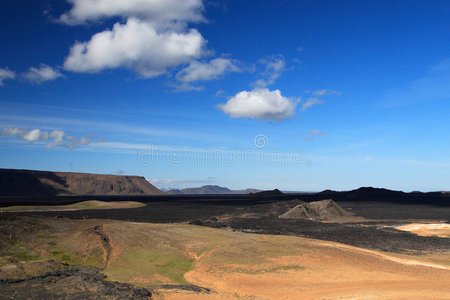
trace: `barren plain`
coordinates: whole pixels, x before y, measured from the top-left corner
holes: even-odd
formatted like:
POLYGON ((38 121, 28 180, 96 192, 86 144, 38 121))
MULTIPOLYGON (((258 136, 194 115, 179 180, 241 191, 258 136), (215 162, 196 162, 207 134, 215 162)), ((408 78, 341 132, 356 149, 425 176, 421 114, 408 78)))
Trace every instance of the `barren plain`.
POLYGON ((4 298, 17 299, 38 298, 95 299, 373 299, 447 299, 450 292, 450 244, 448 224, 450 216, 450 207, 442 204, 446 198, 432 197, 435 201, 407 203, 374 195, 367 201, 362 198, 350 200, 343 195, 302 194, 260 198, 243 195, 136 197, 63 197, 47 198, 45 202, 38 198, 6 199, 3 203, 11 205, 25 204, 41 208, 26 212, 0 212, 0 294, 4 298), (289 218, 279 217, 298 207, 318 208, 322 211, 308 211, 308 215, 291 214, 289 218), (83 204, 75 204, 89 199, 97 201, 94 209, 88 206, 78 210, 70 209, 83 204), (56 210, 54 205, 73 204, 56 210), (313 202, 333 198, 339 201, 331 201, 313 202), (118 206, 117 201, 127 201, 118 206), (136 206, 126 208, 131 203, 136 206))

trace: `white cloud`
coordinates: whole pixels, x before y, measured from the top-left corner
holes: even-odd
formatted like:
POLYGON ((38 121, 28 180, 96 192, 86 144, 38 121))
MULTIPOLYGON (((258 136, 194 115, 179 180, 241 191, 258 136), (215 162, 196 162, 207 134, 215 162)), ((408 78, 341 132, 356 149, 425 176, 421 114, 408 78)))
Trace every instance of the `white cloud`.
MULTIPOLYGON (((102 122, 97 119, 89 121, 81 119, 60 118, 48 117, 37 117, 29 114, 21 115, 16 115, 12 113, 6 113, 0 110, 0 120, 9 121, 16 123, 30 123, 43 124, 37 126, 65 126, 71 129, 90 131, 93 128, 104 131, 117 133, 118 132, 137 134, 145 136, 179 137, 197 140, 223 140, 216 135, 199 132, 198 130, 192 131, 168 128, 144 127, 141 125, 131 125, 123 123, 111 122, 102 122)), ((174 116, 179 116, 178 114, 174 114, 174 116)))
POLYGON ((205 63, 199 62, 197 61, 191 62, 189 66, 180 71, 177 75, 177 80, 184 82, 206 81, 216 79, 220 76, 227 73, 232 72, 237 72, 241 70, 237 65, 237 61, 235 60, 223 58, 217 58, 205 63))
POLYGON ((322 90, 307 91, 310 92, 312 95, 317 96, 326 96, 335 95, 340 96, 341 94, 341 92, 339 91, 330 90, 326 89, 320 89, 322 90))
POLYGON ((326 103, 322 100, 317 98, 310 98, 304 103, 303 103, 302 107, 302 111, 304 111, 313 106, 316 105, 326 103))
POLYGON ((64 23, 71 25, 81 24, 87 21, 96 21, 107 18, 114 17, 137 17, 155 23, 164 23, 173 21, 192 22, 198 22, 204 20, 202 13, 204 9, 202 0, 111 0, 68 0, 73 6, 69 12, 62 15, 59 20, 64 23))
POLYGON ((308 134, 304 139, 306 141, 312 141, 314 140, 316 136, 324 136, 328 133, 327 132, 318 130, 310 130, 308 134))
POLYGON ((18 136, 25 132, 25 131, 22 130, 18 128, 4 128, 1 134, 3 136, 18 136))
POLYGON ((245 118, 265 120, 275 120, 280 121, 295 116, 295 109, 299 101, 295 99, 290 99, 282 96, 280 90, 275 90, 271 91, 266 88, 257 88, 251 91, 242 91, 232 97, 224 104, 220 104, 216 107, 233 118, 245 118))
POLYGON ((171 85, 174 89, 174 92, 179 92, 196 91, 200 91, 204 89, 204 87, 203 86, 199 86, 188 83, 182 82, 183 83, 169 84, 170 87, 171 85))
POLYGON ((2 86, 4 85, 3 81, 10 79, 14 79, 16 76, 15 72, 12 71, 8 68, 0 68, 0 86, 2 86))
POLYGON ((67 136, 65 139, 65 144, 64 142, 63 146, 69 149, 74 149, 80 146, 84 146, 89 145, 95 143, 99 143, 103 142, 102 139, 98 138, 94 136, 87 136, 79 138, 77 137, 71 136, 67 136))
POLYGON ((263 87, 265 87, 272 84, 280 77, 282 73, 285 69, 286 65, 285 61, 283 57, 273 57, 273 58, 261 60, 261 63, 265 64, 265 70, 262 74, 267 78, 265 79, 261 79, 256 81, 256 86, 263 87))
POLYGON ((48 139, 48 138, 47 134, 41 134, 40 130, 39 129, 35 129, 28 132, 26 132, 22 135, 21 136, 23 140, 30 142, 34 142, 40 139, 48 139))
POLYGON ((70 53, 64 63, 64 68, 69 71, 95 73, 105 69, 125 67, 133 70, 147 78, 154 77, 166 73, 167 68, 186 63, 201 56, 206 42, 200 33, 195 29, 179 32, 169 29, 160 32, 150 23, 134 18, 129 18, 126 24, 116 23, 112 30, 106 30, 96 34, 87 42, 78 42, 71 48, 70 53))
POLYGON ((219 90, 215 93, 215 97, 223 96, 225 93, 225 91, 223 90, 219 90))
POLYGON ((62 143, 63 142, 63 138, 65 134, 63 131, 62 131, 55 130, 50 133, 49 138, 53 139, 53 141, 45 146, 47 148, 52 148, 62 143))
POLYGON ((59 71, 47 65, 43 64, 42 64, 37 68, 31 67, 28 72, 24 74, 24 77, 31 82, 37 84, 41 84, 42 82, 55 80, 63 76, 59 71))
POLYGON ((58 130, 54 130, 50 132, 42 131, 38 128, 30 130, 18 128, 5 127, 1 133, 1 136, 8 136, 17 138, 25 141, 30 143, 39 142, 45 142, 45 148, 49 149, 61 145, 67 148, 73 149, 80 145, 88 145, 92 143, 97 143, 102 142, 101 139, 93 137, 86 137, 78 138, 70 136, 65 136, 65 132, 58 130))
POLYGON ((10 128, 6 127, 8 128, 4 128, 1 134, 3 136, 10 136, 18 138, 28 142, 33 143, 39 141, 48 141, 45 147, 48 148, 52 148, 59 144, 63 142, 64 131, 54 130, 50 132, 42 131, 38 129, 29 130, 17 128, 10 128))

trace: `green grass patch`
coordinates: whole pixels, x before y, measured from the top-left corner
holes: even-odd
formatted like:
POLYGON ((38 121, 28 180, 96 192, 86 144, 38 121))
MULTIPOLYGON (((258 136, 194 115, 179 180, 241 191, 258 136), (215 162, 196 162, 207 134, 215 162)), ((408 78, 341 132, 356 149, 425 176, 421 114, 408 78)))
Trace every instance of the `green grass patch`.
POLYGON ((62 261, 70 265, 75 265, 82 264, 82 263, 81 259, 72 256, 68 253, 60 250, 55 250, 50 252, 51 256, 51 258, 55 260, 62 261))
MULTIPOLYGON (((126 253, 124 253, 107 267, 104 273, 112 280, 122 281, 126 281, 135 276, 147 277, 156 274, 169 278, 174 284, 178 284, 185 285, 189 284, 185 279, 183 275, 194 268, 194 261, 178 252, 170 249, 166 251, 141 249, 128 249, 126 253)), ((161 282, 156 282, 153 284, 158 284, 161 282)))
POLYGON ((68 255, 62 255, 61 258, 64 262, 69 263, 72 261, 71 257, 68 255))
POLYGON ((103 249, 100 248, 96 248, 96 249, 91 250, 88 257, 87 257, 83 263, 84 264, 95 267, 102 268, 104 267, 104 253, 103 249))
POLYGON ((22 245, 18 244, 14 244, 15 249, 14 250, 12 254, 11 252, 11 256, 21 261, 26 261, 24 262, 39 260, 41 259, 40 255, 38 255, 35 253, 29 250, 25 247, 22 245))

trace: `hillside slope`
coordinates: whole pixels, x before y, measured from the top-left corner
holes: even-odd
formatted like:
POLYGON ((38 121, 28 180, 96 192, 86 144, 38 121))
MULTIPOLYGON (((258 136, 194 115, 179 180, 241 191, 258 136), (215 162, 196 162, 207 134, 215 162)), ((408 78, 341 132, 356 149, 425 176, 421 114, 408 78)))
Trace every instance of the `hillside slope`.
POLYGON ((332 200, 328 199, 324 200, 307 203, 302 203, 296 206, 285 213, 279 216, 279 218, 294 219, 305 219, 317 221, 331 221, 343 218, 349 218, 353 216, 353 215, 346 211, 332 200))
POLYGON ((135 299, 144 292, 140 287, 154 291, 155 299, 380 299, 449 299, 450 289, 450 277, 449 252, 436 252, 399 254, 360 248, 332 242, 293 236, 253 234, 182 224, 159 224, 89 219, 68 219, 49 217, 0 214, 0 280, 0 294, 6 299, 135 299), (116 297, 108 297, 110 292, 121 291, 116 297), (53 270, 52 276, 40 274, 53 270), (82 268, 83 277, 76 270, 82 268))
POLYGON ((4 169, 0 169, 0 196, 20 197, 21 196, 45 196, 68 195, 160 195, 164 193, 149 183, 145 178, 137 176, 129 176, 107 175, 81 173, 59 172, 24 170, 4 169))

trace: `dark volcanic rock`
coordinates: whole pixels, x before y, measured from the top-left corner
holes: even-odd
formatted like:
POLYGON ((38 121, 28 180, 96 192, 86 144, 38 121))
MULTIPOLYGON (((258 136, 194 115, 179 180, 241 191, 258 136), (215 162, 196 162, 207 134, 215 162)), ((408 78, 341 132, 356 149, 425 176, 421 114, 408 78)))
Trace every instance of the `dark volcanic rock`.
POLYGON ((250 198, 272 198, 281 197, 285 194, 280 191, 281 190, 275 189, 274 190, 258 192, 259 193, 251 193, 247 196, 250 198))
POLYGON ((393 228, 385 227, 386 223, 341 224, 337 223, 321 223, 304 219, 284 219, 268 216, 270 217, 250 218, 233 218, 222 222, 218 222, 205 225, 217 228, 226 228, 236 231, 266 234, 298 236, 337 242, 363 248, 393 252, 403 253, 427 251, 444 251, 446 252, 450 250, 450 239, 446 238, 418 236, 408 232, 397 230, 393 228))
POLYGON ((149 299, 151 296, 151 292, 144 288, 140 288, 127 284, 115 282, 105 281, 106 276, 100 273, 100 270, 96 268, 83 266, 75 266, 69 269, 52 271, 39 276, 30 277, 23 279, 0 279, 0 294, 2 298, 17 299, 149 299))

